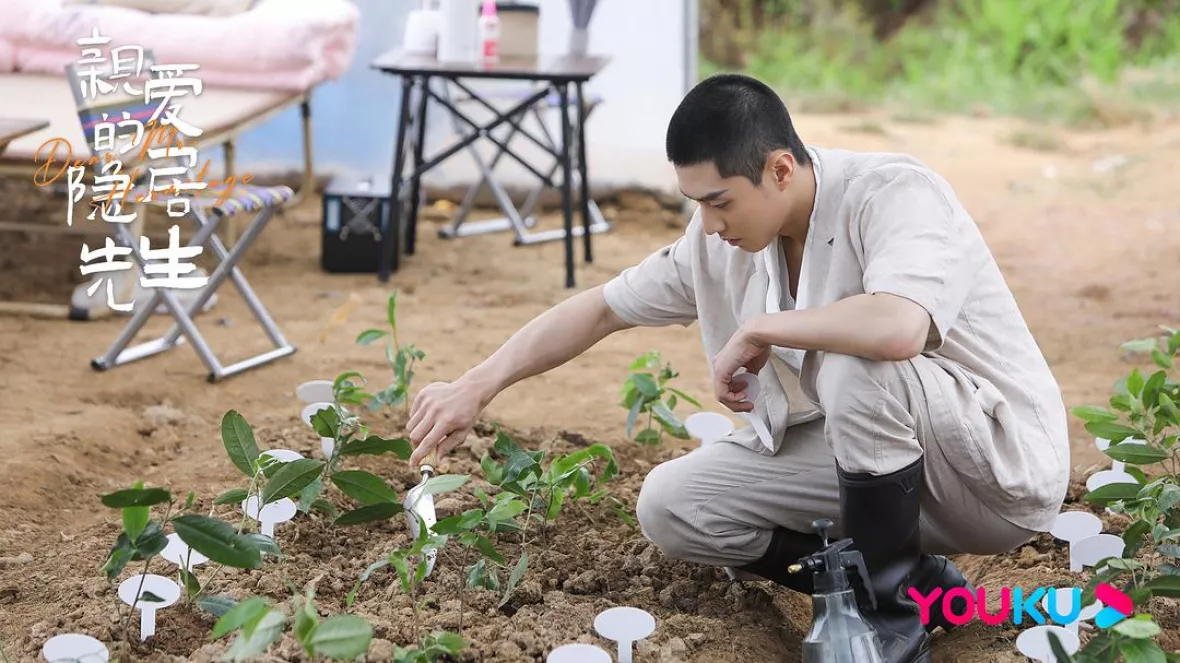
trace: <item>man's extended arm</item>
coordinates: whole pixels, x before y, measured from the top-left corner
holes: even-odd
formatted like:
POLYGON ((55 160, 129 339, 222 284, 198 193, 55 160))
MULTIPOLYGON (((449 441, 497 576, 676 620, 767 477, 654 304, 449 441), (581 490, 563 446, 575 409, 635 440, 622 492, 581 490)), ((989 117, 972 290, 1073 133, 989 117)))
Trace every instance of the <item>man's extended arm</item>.
POLYGON ((601 285, 573 296, 536 317, 515 333, 494 354, 452 383, 434 383, 424 388, 414 399, 406 427, 415 450, 410 463, 416 468, 433 450, 443 454, 463 442, 481 411, 502 391, 519 381, 545 372, 568 362, 610 334, 634 326, 619 318, 608 305, 601 285))

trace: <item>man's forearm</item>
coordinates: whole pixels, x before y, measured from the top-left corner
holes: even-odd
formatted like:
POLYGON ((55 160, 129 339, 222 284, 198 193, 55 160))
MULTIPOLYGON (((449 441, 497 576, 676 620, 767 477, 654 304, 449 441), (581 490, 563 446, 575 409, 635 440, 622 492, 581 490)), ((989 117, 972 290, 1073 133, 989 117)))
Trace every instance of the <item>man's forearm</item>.
POLYGON ((600 286, 575 295, 536 317, 519 330, 489 358, 466 373, 460 380, 478 386, 488 402, 500 392, 519 381, 545 372, 564 364, 588 349, 611 333, 632 327, 617 317, 605 302, 600 286))
POLYGON ((763 315, 748 321, 739 333, 745 334, 757 346, 776 346, 851 355, 879 361, 899 361, 911 358, 922 351, 930 325, 930 317, 924 309, 910 300, 886 294, 852 296, 827 306, 763 315))

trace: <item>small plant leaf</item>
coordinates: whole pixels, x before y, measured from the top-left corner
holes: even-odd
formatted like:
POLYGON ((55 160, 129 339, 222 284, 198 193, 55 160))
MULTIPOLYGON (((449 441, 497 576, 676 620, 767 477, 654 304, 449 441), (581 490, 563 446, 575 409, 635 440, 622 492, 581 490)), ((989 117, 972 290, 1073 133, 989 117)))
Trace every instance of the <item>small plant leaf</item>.
POLYGON ((364 505, 371 505, 397 501, 397 495, 383 479, 371 473, 358 470, 350 470, 332 473, 330 479, 334 485, 347 495, 364 505))
POLYGON ((162 552, 167 546, 168 541, 162 530, 161 525, 153 520, 144 529, 134 543, 134 553, 131 560, 138 561, 144 561, 162 552))
POLYGON ((260 597, 250 597, 238 603, 220 617, 215 624, 211 636, 215 640, 224 636, 265 614, 270 608, 268 602, 260 597))
POLYGON ((434 533, 442 535, 454 535, 469 531, 475 528, 484 518, 484 512, 479 509, 471 509, 461 514, 455 515, 438 521, 430 528, 434 533))
POLYGON ((1125 444, 1112 445, 1105 450, 1105 454, 1116 460, 1137 465, 1146 465, 1160 462, 1169 458, 1170 454, 1162 449, 1146 444, 1135 444, 1129 443, 1125 444))
POLYGON ((1152 638, 1161 633, 1162 629, 1147 615, 1142 615, 1135 618, 1125 620, 1115 625, 1112 630, 1129 637, 1139 639, 1148 638, 1152 638))
POLYGON ((336 439, 339 433, 341 423, 340 414, 334 406, 324 406, 311 415, 311 421, 312 426, 316 433, 321 437, 336 439))
POLYGON ((131 507, 147 507, 170 502, 172 497, 169 491, 161 488, 133 488, 119 491, 102 496, 101 501, 107 507, 121 509, 131 507))
POLYGON ((249 533, 241 535, 248 539, 262 554, 269 554, 279 558, 283 558, 283 554, 276 540, 269 536, 259 533, 249 533))
POLYGON ((365 438, 353 440, 342 446, 340 454, 344 456, 375 455, 391 453, 403 460, 408 460, 412 455, 413 447, 407 438, 386 439, 375 435, 371 435, 365 438))
POLYGON ((369 329, 360 333, 354 342, 358 345, 369 345, 387 335, 387 332, 379 329, 369 329))
POLYGON ((224 447, 232 463, 247 477, 253 477, 255 464, 259 456, 259 451, 254 437, 253 430, 241 414, 234 410, 230 410, 223 416, 221 424, 221 433, 224 447))
POLYGON ((510 575, 505 592, 500 601, 497 607, 503 607, 510 599, 517 586, 523 578, 528 566, 528 552, 523 550, 521 556, 510 575))
POLYGON ((189 514, 172 519, 173 526, 182 541, 211 560, 235 568, 257 569, 261 567, 262 563, 261 553, 253 542, 245 536, 237 534, 232 526, 223 521, 201 515, 189 514))
POLYGON ((255 660, 259 656, 267 651, 271 645, 279 639, 282 635, 286 620, 285 615, 279 610, 268 608, 262 614, 253 621, 245 626, 242 633, 233 643, 222 660, 228 660, 236 663, 255 660))
POLYGON ((198 599, 196 603, 198 608, 214 616, 219 618, 223 617, 239 604, 233 598, 228 596, 219 595, 217 596, 205 596, 198 599))
POLYGON ((1171 598, 1180 598, 1180 576, 1174 575, 1167 575, 1154 578, 1143 584, 1142 587, 1151 591, 1153 596, 1157 596, 1171 598))
POLYGON ((368 651, 373 635, 372 625, 357 615, 338 614, 327 618, 312 630, 306 641, 314 654, 337 660, 349 660, 357 658, 368 651))
POLYGON ((1167 663, 1168 659, 1164 652, 1157 643, 1149 639, 1151 635, 1146 638, 1139 638, 1121 641, 1118 646, 1119 653, 1123 655, 1123 663, 1167 663))
POLYGON ((683 400, 699 408, 703 407, 700 402, 679 389, 668 387, 667 390, 671 392, 683 400))
POLYGON ((662 390, 653 377, 647 374, 641 373, 633 373, 630 377, 633 382, 640 393, 649 399, 654 399, 660 396, 662 390))
POLYGON ((1085 429, 1095 436, 1109 440, 1112 444, 1116 444, 1128 438, 1133 438, 1139 436, 1139 432, 1135 429, 1125 425, 1113 422, 1103 421, 1090 421, 1085 424, 1085 429))
POLYGON ((658 445, 662 441, 658 430, 650 428, 641 431, 635 438, 636 442, 647 445, 658 445))
POLYGON ((396 502, 387 502, 362 507, 342 514, 334 520, 334 525, 349 526, 385 520, 404 512, 402 505, 396 502))
POLYGON ((423 486, 421 490, 423 495, 436 495, 458 489, 467 483, 469 479, 469 475, 441 475, 430 478, 423 486))
POLYGON ((1071 409, 1071 413, 1088 422, 1112 422, 1117 421, 1118 417, 1117 413, 1111 412, 1109 409, 1097 406, 1079 406, 1071 409))
POLYGON ((143 591, 139 597, 139 601, 147 603, 164 603, 165 601, 163 598, 155 594, 150 591, 143 591))
POLYGON ((322 473, 300 491, 297 507, 300 512, 305 513, 309 512, 313 505, 319 498, 322 493, 324 486, 322 473))
POLYGON ((280 499, 296 495, 319 477, 324 466, 324 462, 320 460, 303 458, 285 463, 264 486, 261 496, 263 504, 268 504, 280 499))
POLYGON ((1174 367, 1172 358, 1157 348, 1153 348, 1151 352, 1153 362, 1162 369, 1171 369, 1174 367))
POLYGON ((1148 338, 1136 339, 1121 344, 1120 348, 1125 351, 1139 353, 1151 351, 1157 347, 1157 339, 1153 337, 1148 338))
POLYGON ((142 506, 124 507, 122 510, 122 518, 124 530, 132 540, 137 539, 143 532, 150 520, 150 507, 142 506))
POLYGON ((397 290, 391 292, 387 300, 387 322, 391 329, 396 329, 397 325, 396 319, 397 301, 397 290))
POLYGON ((1140 484, 1126 483, 1113 483, 1098 488, 1086 494, 1083 498, 1087 501, 1100 506, 1105 506, 1113 502, 1120 500, 1129 500, 1134 499, 1138 496, 1140 488, 1140 484))
POLYGON ((1163 486, 1156 505, 1159 510, 1165 512, 1169 511, 1180 503, 1180 486, 1173 484, 1167 484, 1163 486))
POLYGON ((1145 542, 1152 529, 1151 524, 1145 521, 1140 520, 1135 522, 1127 528, 1122 537, 1126 547, 1124 554, 1129 557, 1134 555, 1145 542))
POLYGON ((213 503, 216 505, 239 504, 248 498, 248 491, 245 489, 238 488, 231 489, 222 493, 215 498, 213 503))
POLYGON ((120 575, 131 560, 133 552, 130 541, 124 532, 119 537, 109 553, 106 561, 101 570, 108 580, 112 581, 120 575))
POLYGON ((322 499, 314 500, 309 508, 320 511, 326 515, 329 518, 334 520, 337 516, 338 512, 334 504, 322 499))

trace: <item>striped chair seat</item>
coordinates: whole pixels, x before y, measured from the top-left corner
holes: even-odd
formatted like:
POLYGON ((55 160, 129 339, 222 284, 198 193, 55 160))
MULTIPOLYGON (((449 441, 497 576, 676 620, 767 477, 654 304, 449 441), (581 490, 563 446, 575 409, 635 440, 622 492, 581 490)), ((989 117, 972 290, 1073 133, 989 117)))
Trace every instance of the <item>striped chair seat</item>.
MULTIPOLYGON (((243 212, 256 212, 265 207, 276 207, 282 205, 293 197, 294 191, 288 186, 260 186, 236 183, 227 197, 227 185, 212 186, 198 191, 182 191, 182 195, 191 198, 191 204, 204 209, 214 209, 226 217, 243 212)), ((133 204, 141 201, 154 205, 167 205, 169 200, 178 196, 169 190, 156 191, 154 197, 149 196, 149 186, 142 186, 134 189, 125 199, 125 204, 133 204)))

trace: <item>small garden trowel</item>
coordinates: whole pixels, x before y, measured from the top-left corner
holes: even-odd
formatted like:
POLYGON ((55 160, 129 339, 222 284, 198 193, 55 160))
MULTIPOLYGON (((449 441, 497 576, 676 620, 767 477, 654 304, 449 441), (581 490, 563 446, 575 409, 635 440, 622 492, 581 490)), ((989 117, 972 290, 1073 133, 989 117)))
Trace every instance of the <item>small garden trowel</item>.
MULTIPOLYGON (((435 508, 434 495, 424 491, 424 487, 427 482, 435 473, 435 466, 437 462, 437 455, 433 454, 420 466, 421 476, 420 482, 409 491, 403 505, 411 533, 415 541, 421 533, 421 527, 431 528, 437 522, 435 508), (430 462, 433 458, 434 464, 430 462)), ((427 577, 431 574, 433 570, 437 551, 433 548, 427 551, 427 577)))

